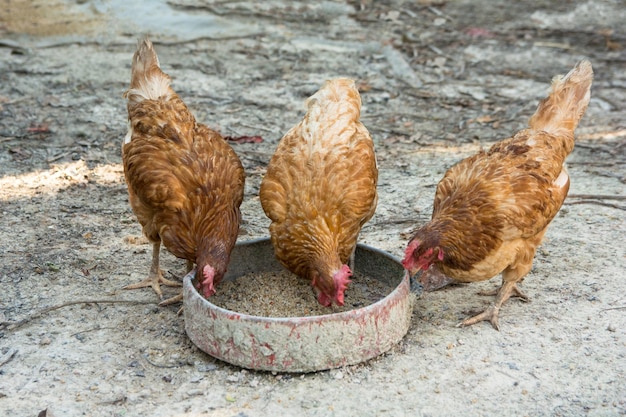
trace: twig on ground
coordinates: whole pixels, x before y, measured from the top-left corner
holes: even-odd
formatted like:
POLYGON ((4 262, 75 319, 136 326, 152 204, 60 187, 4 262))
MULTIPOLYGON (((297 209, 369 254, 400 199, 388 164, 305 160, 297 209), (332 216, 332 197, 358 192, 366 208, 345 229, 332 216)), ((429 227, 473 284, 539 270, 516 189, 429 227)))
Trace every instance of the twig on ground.
POLYGON ((1 357, 0 358, 0 367, 1 367, 5 364, 11 361, 17 352, 17 349, 10 349, 8 352, 1 357))
POLYGON ((182 363, 169 365, 162 364, 156 363, 149 359, 148 355, 144 353, 143 357, 149 364, 155 367, 160 368, 178 368, 182 366, 184 365, 182 363))
POLYGON ((114 326, 106 327, 102 327, 98 325, 92 328, 74 333, 70 336, 73 337, 77 335, 86 333, 94 331, 103 330, 107 330, 119 329, 119 327, 114 326))
POLYGON ((602 312, 604 311, 615 310, 626 309, 626 305, 624 306, 612 307, 599 310, 602 312))
POLYGON ((579 201, 567 201, 564 203, 568 205, 589 204, 594 204, 617 209, 622 210, 626 210, 626 206, 620 206, 616 204, 608 203, 600 201, 592 200, 581 200, 579 201))
POLYGON ((615 200, 622 201, 626 200, 626 196, 617 195, 616 196, 608 195, 577 194, 568 195, 568 199, 563 203, 568 205, 583 204, 594 204, 604 206, 621 210, 626 210, 626 206, 621 206, 616 204, 605 202, 599 200, 615 200), (570 199, 580 199, 573 201, 570 199))
POLYGON ((571 194, 567 196, 569 197, 567 198, 589 199, 593 199, 604 200, 604 199, 611 200, 626 200, 626 196, 620 195, 605 195, 583 194, 571 194))
POLYGON ((0 322, 0 329, 14 330, 45 314, 55 310, 74 305, 83 304, 106 304, 104 303, 113 304, 156 304, 152 301, 130 300, 116 300, 96 299, 94 300, 77 300, 64 303, 48 307, 40 310, 21 320, 13 322, 0 322))
POLYGON ((121 397, 111 400, 106 401, 102 401, 97 404, 106 405, 119 405, 124 404, 127 400, 128 398, 124 395, 121 396, 121 397))

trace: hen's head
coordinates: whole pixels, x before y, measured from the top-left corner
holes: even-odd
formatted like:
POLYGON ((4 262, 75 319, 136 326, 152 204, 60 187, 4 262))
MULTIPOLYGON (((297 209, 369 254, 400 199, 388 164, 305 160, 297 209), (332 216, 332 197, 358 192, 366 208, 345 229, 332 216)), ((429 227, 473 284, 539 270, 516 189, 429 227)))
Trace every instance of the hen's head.
POLYGON ((418 239, 413 239, 406 248, 404 257, 402 264, 412 277, 420 270, 426 271, 435 261, 442 261, 444 257, 444 252, 442 248, 438 246, 432 247, 434 246, 425 245, 418 239))
POLYGON ((313 271, 312 276, 313 274, 312 284, 315 288, 318 294, 317 297, 319 303, 325 307, 329 307, 334 303, 342 307, 344 303, 344 293, 348 285, 351 281, 349 278, 351 277, 352 273, 349 267, 345 264, 331 276, 325 276, 316 270, 313 271))

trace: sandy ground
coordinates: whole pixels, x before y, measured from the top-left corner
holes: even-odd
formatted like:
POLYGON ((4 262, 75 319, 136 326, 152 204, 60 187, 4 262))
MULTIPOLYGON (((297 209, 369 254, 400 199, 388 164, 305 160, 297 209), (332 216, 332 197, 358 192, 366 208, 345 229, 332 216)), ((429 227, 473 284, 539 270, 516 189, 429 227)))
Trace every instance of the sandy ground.
MULTIPOLYGON (((33 416, 46 409, 56 416, 380 416, 497 415, 602 416, 626 414, 625 184, 626 180, 626 4, 618 0, 516 2, 460 1, 316 2, 179 0, 158 2, 84 1, 0 1, 0 255, 0 415, 33 416), (226 135, 262 135, 263 143, 233 145, 245 165, 247 176, 241 240, 267 235, 268 224, 257 198, 260 179, 280 136, 303 116, 303 101, 328 78, 346 76, 358 79, 364 104, 362 118, 375 139, 380 169, 378 210, 359 240, 400 257, 411 229, 429 219, 435 185, 450 164, 524 127, 554 75, 567 72, 581 57, 588 57, 596 69, 591 104, 577 132, 577 146, 568 161, 572 184, 568 200, 550 228, 522 287, 533 300, 528 305, 512 299, 501 311, 499 333, 485 322, 459 330, 458 321, 487 306, 491 299, 477 295, 478 290, 496 288, 500 279, 428 293, 417 301, 408 335, 390 352, 361 365, 310 374, 277 374, 248 371, 217 361, 191 345, 176 307, 158 308, 152 290, 124 291, 120 288, 145 277, 152 249, 138 238, 141 232, 129 207, 120 161, 120 146, 126 127, 124 92, 137 39, 148 33, 156 44, 164 70, 173 75, 174 87, 202 121, 226 135), (37 315, 43 308, 79 302, 37 315), (85 300, 125 300, 119 303, 89 302, 85 300)), ((181 277, 185 264, 164 251, 162 267, 181 277)))

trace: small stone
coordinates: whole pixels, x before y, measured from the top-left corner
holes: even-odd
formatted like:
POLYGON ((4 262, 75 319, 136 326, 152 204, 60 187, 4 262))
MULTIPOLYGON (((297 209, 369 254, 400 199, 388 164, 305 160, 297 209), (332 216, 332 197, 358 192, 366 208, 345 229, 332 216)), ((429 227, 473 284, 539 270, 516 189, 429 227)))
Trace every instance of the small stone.
POLYGON ((609 324, 607 328, 608 331, 612 332, 616 332, 616 327, 614 325, 610 324, 609 324))
POLYGON ((217 369, 217 365, 213 364, 209 363, 211 364, 199 364, 196 368, 198 372, 209 372, 213 371, 217 369))
POLYGON ((519 370, 519 368, 517 364, 512 362, 508 362, 507 364, 509 368, 509 369, 514 370, 519 370))
POLYGON ((201 389, 189 389, 191 390, 187 390, 185 394, 186 394, 187 397, 197 396, 201 396, 204 395, 204 391, 201 389))
POLYGON ((196 375, 192 377, 189 382, 192 383, 199 383, 205 377, 198 375, 196 375))
POLYGON ((338 380, 343 379, 344 375, 341 371, 339 371, 335 373, 334 378, 338 380))
POLYGON ((40 340, 39 344, 42 346, 49 345, 51 344, 51 339, 47 336, 45 336, 40 340))
POLYGON ((321 404, 319 400, 313 400, 311 401, 302 401, 301 403, 301 407, 305 409, 315 408, 320 407, 321 404))

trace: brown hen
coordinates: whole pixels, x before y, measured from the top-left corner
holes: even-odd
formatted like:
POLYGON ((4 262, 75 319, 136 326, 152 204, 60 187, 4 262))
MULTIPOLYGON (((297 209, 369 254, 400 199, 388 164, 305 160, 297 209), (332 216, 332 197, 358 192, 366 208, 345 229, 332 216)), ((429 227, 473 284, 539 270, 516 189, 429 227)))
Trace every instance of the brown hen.
MULTIPOLYGON (((170 77, 161 71, 157 56, 150 41, 146 39, 140 42, 133 58, 130 89, 124 94, 128 101, 129 130, 122 148, 122 157, 131 206, 143 228, 143 233, 153 244, 152 263, 148 277, 139 283, 124 288, 132 289, 150 286, 162 298, 160 284, 181 285, 163 278, 159 265, 159 251, 161 242, 174 255, 188 261, 188 271, 196 263, 196 285, 200 286, 205 296, 211 296, 226 271, 231 251, 236 241, 241 216, 239 208, 243 198, 245 174, 241 162, 233 150, 218 133, 197 122, 184 103, 170 87, 170 77)), ((160 303, 167 304, 182 300, 182 294, 160 303)))
POLYGON ((352 272, 347 263, 353 253, 361 227, 373 216, 377 201, 376 188, 378 173, 372 139, 360 120, 361 99, 353 81, 348 79, 337 79, 326 82, 320 90, 307 100, 307 113, 302 121, 284 136, 271 160, 261 185, 260 196, 263 209, 271 220, 270 233, 276 256, 287 269, 311 282, 317 293, 320 304, 330 306, 334 303, 343 306, 345 290, 352 272))
POLYGON ((584 59, 564 77, 555 77, 549 96, 540 103, 536 112, 530 119, 528 128, 484 151, 461 161, 447 171, 437 187, 431 221, 418 230, 408 244, 403 263, 411 275, 422 270, 421 281, 426 291, 438 288, 450 282, 475 282, 489 279, 502 272, 502 286, 495 292, 496 300, 486 311, 459 324, 464 327, 487 319, 498 330, 498 312, 503 303, 513 295, 528 300, 517 286, 531 269, 534 255, 550 223, 562 205, 569 188, 569 177, 563 163, 574 146, 574 131, 588 106, 593 73, 591 63, 584 59))

